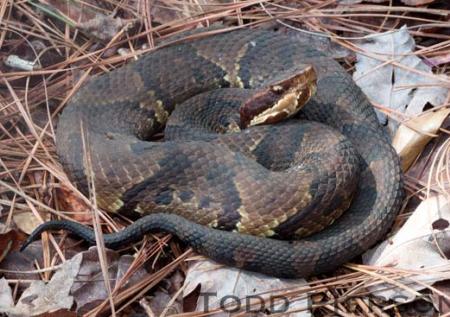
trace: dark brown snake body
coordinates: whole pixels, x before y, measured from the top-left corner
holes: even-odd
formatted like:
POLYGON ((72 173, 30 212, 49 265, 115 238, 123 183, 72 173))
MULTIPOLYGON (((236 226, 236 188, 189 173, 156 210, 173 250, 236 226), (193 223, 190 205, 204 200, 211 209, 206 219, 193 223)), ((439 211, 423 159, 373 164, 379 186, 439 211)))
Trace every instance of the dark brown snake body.
MULTIPOLYGON (((281 277, 303 277, 328 272, 365 251, 384 235, 390 227, 398 211, 402 195, 401 173, 398 158, 378 123, 372 107, 348 74, 333 60, 305 44, 271 31, 247 29, 198 39, 157 50, 124 67, 94 79, 79 91, 62 114, 57 132, 57 150, 64 167, 77 186, 87 193, 89 171, 93 173, 98 206, 113 212, 133 212, 144 216, 119 233, 104 236, 106 246, 115 247, 140 240, 144 234, 153 231, 170 232, 200 253, 222 263, 281 277), (249 127, 241 131, 243 114, 241 107, 268 86, 274 89, 257 101, 270 97, 304 67, 299 64, 312 64, 318 77, 316 94, 301 111, 300 116, 316 123, 294 119, 270 126, 249 127), (166 125, 165 142, 147 142, 152 136, 166 125), (241 110, 241 123, 229 110, 241 110), (296 240, 282 240, 294 235, 307 237, 296 240), (198 107, 207 101, 208 107, 198 107)), ((93 231, 77 223, 65 221, 51 221, 40 226, 30 237, 26 244, 36 239, 43 230, 66 229, 95 244, 93 231)))

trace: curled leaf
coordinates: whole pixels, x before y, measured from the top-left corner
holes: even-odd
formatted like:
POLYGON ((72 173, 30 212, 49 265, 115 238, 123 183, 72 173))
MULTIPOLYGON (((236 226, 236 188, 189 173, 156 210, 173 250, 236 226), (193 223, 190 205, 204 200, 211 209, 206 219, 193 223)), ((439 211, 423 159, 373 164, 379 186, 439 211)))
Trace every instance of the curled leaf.
POLYGON ((401 159, 403 171, 407 171, 417 157, 422 151, 425 146, 433 137, 437 132, 446 118, 450 113, 450 108, 441 108, 436 111, 427 112, 408 121, 401 125, 400 126, 395 135, 393 141, 393 145, 401 159))

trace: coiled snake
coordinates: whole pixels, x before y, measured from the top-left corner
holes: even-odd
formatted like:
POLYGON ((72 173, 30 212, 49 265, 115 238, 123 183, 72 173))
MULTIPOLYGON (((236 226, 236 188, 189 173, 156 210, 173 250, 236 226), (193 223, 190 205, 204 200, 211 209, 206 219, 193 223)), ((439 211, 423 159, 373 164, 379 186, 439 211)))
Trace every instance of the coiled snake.
MULTIPOLYGON (((105 245, 113 248, 140 240, 144 234, 153 231, 170 232, 200 253, 222 263, 281 277, 301 277, 328 272, 366 250, 385 234, 395 218, 402 196, 401 175, 398 158, 378 123, 372 107, 347 73, 333 60, 305 44, 272 31, 244 29, 176 44, 157 50, 128 65, 92 80, 75 95, 61 117, 57 131, 57 150, 64 167, 73 182, 84 192, 88 191, 87 174, 93 173, 98 206, 113 212, 134 212, 143 217, 119 233, 105 235, 105 245), (317 92, 296 116, 310 121, 295 118, 271 125, 255 125, 274 122, 294 114, 314 92, 314 70, 317 75, 317 92), (167 124, 164 143, 148 141, 167 124), (297 240, 285 240, 295 235, 297 240)), ((95 238, 91 229, 70 221, 50 221, 37 228, 29 238, 24 247, 46 230, 65 229, 95 244, 95 238)))

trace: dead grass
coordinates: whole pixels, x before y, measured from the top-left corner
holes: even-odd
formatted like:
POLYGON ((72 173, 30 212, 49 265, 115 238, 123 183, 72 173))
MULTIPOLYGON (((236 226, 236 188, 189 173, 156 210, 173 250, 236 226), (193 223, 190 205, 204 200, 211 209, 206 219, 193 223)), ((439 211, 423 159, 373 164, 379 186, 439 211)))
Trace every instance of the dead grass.
MULTIPOLYGON (((2 222, 8 226, 12 224, 14 215, 21 213, 31 213, 40 223, 49 214, 64 218, 71 217, 83 221, 86 211, 94 210, 96 234, 101 237, 100 222, 104 230, 116 231, 127 222, 110 218, 74 188, 63 172, 55 154, 54 143, 54 128, 57 117, 68 101, 89 76, 113 70, 124 63, 152 50, 163 41, 170 42, 173 36, 194 27, 222 23, 228 28, 267 26, 292 29, 298 32, 324 37, 352 51, 362 52, 356 40, 378 32, 391 30, 406 24, 418 43, 417 55, 425 59, 444 60, 435 67, 435 74, 448 74, 450 65, 448 55, 450 44, 449 21, 450 7, 415 7, 369 4, 352 5, 344 10, 336 6, 336 1, 309 0, 300 2, 243 0, 239 1, 209 1, 208 6, 201 1, 162 0, 153 5, 150 0, 109 0, 101 2, 83 0, 69 2, 77 9, 70 10, 56 1, 46 0, 35 2, 20 0, 8 0, 0 2, 0 58, 4 61, 12 55, 18 55, 34 64, 34 70, 23 70, 0 65, 0 206, 2 210, 2 222), (121 17, 121 24, 98 45, 86 28, 86 20, 93 13, 121 17), (62 197, 71 192, 69 206, 62 197)), ((273 294, 281 294, 294 299, 311 295, 315 316, 328 316, 332 314, 343 316, 363 315, 375 316, 400 315, 397 304, 380 302, 367 293, 367 286, 384 282, 416 292, 397 280, 406 276, 413 277, 415 273, 350 264, 331 276, 311 279, 308 286, 287 290, 274 290, 273 294)), ((184 262, 192 253, 181 251, 171 242, 172 261, 133 287, 121 288, 127 276, 146 262, 158 261, 164 245, 169 244, 170 236, 151 238, 137 250, 135 260, 129 271, 115 289, 109 289, 110 298, 87 314, 92 317, 102 311, 108 311, 113 315, 118 314, 129 305, 138 301, 173 271, 184 267, 184 262)), ((448 179, 431 179, 428 183, 406 176, 406 187, 410 195, 407 200, 415 198, 423 199, 430 190, 447 189, 448 179)), ((58 242, 50 235, 43 238, 44 267, 49 267, 64 261, 63 240, 58 242)), ((433 165, 448 166, 443 157, 448 151, 448 141, 433 165)), ((341 62, 351 71, 353 61, 351 56, 341 62)), ((184 313, 177 316, 206 316, 199 313, 184 313)), ((384 109, 388 115, 401 120, 405 119, 384 109)), ((405 216, 400 214, 397 227, 404 222, 405 216)), ((448 78, 440 79, 443 85, 450 86, 448 78)), ((47 270, 42 276, 47 280, 51 275, 47 270)), ((107 281, 106 263, 101 261, 107 281)), ((418 71, 417 76, 431 76, 418 71)), ((104 253, 104 247, 100 245, 100 253, 104 253)), ((441 136, 449 131, 442 129, 441 136)))

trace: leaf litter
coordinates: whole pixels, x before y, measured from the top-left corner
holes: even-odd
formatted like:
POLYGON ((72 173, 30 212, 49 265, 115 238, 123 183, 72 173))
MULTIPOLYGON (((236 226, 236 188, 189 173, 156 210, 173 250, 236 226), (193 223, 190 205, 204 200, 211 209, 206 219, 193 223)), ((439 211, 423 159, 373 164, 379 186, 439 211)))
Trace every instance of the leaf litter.
POLYGON ((233 310, 244 305, 247 307, 247 311, 258 313, 258 316, 266 316, 265 312, 269 314, 283 312, 285 317, 308 317, 312 315, 308 310, 308 298, 292 299, 288 302, 286 297, 269 296, 271 290, 282 290, 305 285, 308 283, 303 279, 283 279, 277 278, 224 266, 210 260, 201 260, 192 264, 189 268, 186 274, 186 278, 184 283, 183 296, 186 297, 200 287, 200 295, 198 298, 195 311, 199 312, 206 311, 213 311, 221 308, 225 308, 225 312, 219 312, 211 315, 217 317, 228 317, 233 310), (286 313, 287 308, 298 312, 286 313), (229 300, 225 301, 227 296, 229 300))
MULTIPOLYGON (((278 1, 204 1, 188 2, 173 0, 148 1, 42 0, 31 2, 0 2, 0 57, 2 61, 0 89, 0 201, 2 221, 11 225, 16 221, 22 231, 29 232, 36 224, 26 225, 27 215, 36 219, 46 218, 51 214, 86 221, 91 219, 91 205, 67 180, 54 154, 54 124, 59 112, 86 77, 120 66, 127 60, 135 58, 185 30, 220 22, 225 27, 250 23, 283 31, 281 26, 294 33, 321 38, 317 42, 353 74, 359 66, 352 60, 356 54, 374 58, 363 66, 363 81, 395 97, 372 102, 389 117, 389 127, 400 127, 397 133, 401 150, 411 170, 417 171, 416 162, 424 164, 420 180, 408 172, 406 178, 408 212, 400 214, 393 229, 395 241, 409 241, 415 238, 401 240, 401 227, 409 217, 423 225, 420 230, 440 238, 419 251, 430 252, 441 249, 448 239, 442 232, 448 219, 428 223, 416 209, 418 201, 446 193, 448 181, 446 169, 447 142, 433 148, 436 134, 441 138, 448 133, 440 125, 447 115, 448 100, 443 91, 448 89, 448 24, 449 9, 439 1, 403 0, 409 7, 374 1, 353 6, 351 1, 332 3, 308 0, 297 3, 278 1), (387 40, 399 42, 380 52, 381 44, 367 47, 360 39, 376 41, 380 34, 387 40), (33 68, 3 64, 12 55, 38 66, 33 68), (432 115, 428 109, 423 116, 417 117, 429 104, 437 106, 432 115), (45 115, 40 123, 35 122, 35 110, 45 115), (431 147, 433 155, 424 159, 423 149, 431 147), (382 69, 383 76, 372 76, 374 72, 382 69), (35 180, 36 172, 42 176, 35 180)), ((88 252, 93 260, 87 262, 83 283, 73 283, 78 289, 71 308, 46 307, 56 315, 79 311, 91 316, 110 311, 114 315, 140 313, 166 315, 199 316, 197 297, 191 310, 179 299, 188 289, 200 284, 220 293, 244 297, 254 284, 260 292, 285 296, 294 302, 307 303, 307 307, 293 308, 291 314, 336 315, 344 316, 357 315, 385 316, 410 311, 412 306, 394 304, 373 295, 385 289, 418 293, 418 288, 410 287, 412 278, 424 275, 417 258, 418 270, 404 269, 402 261, 394 268, 380 261, 369 265, 349 264, 332 274, 308 279, 306 286, 301 282, 272 284, 271 279, 224 267, 207 270, 215 273, 213 278, 201 268, 201 263, 186 269, 186 255, 168 236, 152 236, 144 245, 127 251, 135 255, 126 259, 105 249, 108 267, 100 267, 91 248, 88 252), (105 297, 102 270, 107 271, 114 289, 111 302, 105 297), (175 274, 182 277, 186 274, 186 283, 173 283, 169 291, 162 291, 161 284, 167 284, 175 274), (136 283, 123 284, 132 276, 132 271, 142 274, 136 283), (91 286, 86 276, 96 279, 91 286), (117 309, 110 310, 109 305, 115 305, 117 309)), ((54 280, 50 270, 73 260, 74 254, 83 254, 83 246, 77 246, 69 239, 56 240, 51 236, 33 244, 27 258, 18 256, 14 239, 19 230, 0 236, 0 241, 8 247, 0 264, 0 299, 10 307, 17 305, 33 279, 54 280)), ((444 298, 450 294, 445 287, 435 288, 429 283, 421 283, 429 292, 420 291, 418 296, 436 302, 435 297, 444 298)), ((127 224, 127 220, 111 219, 101 212, 105 231, 113 231, 127 224)), ((67 301, 67 286, 48 283, 40 286, 46 292, 51 287, 64 289, 67 301)), ((442 277, 443 271, 431 265, 427 272, 442 277)), ((403 259, 391 249, 393 259, 403 259)), ((434 254, 429 259, 441 260, 434 254)), ((437 211, 430 207, 429 214, 437 211)))
POLYGON ((33 281, 30 285, 22 294, 16 305, 14 304, 11 291, 5 279, 0 280, 0 296, 6 300, 0 304, 0 312, 6 313, 10 315, 27 316, 36 316, 48 312, 52 312, 61 309, 69 309, 73 306, 74 298, 69 293, 80 267, 82 255, 79 254, 64 263, 59 270, 56 271, 51 280, 47 283, 39 280, 33 281))
MULTIPOLYGON (((79 271, 77 275, 77 281, 71 289, 71 293, 74 297, 77 307, 77 313, 82 314, 87 312, 94 308, 108 298, 108 294, 105 288, 104 281, 101 270, 99 266, 98 252, 96 247, 91 247, 88 251, 82 252, 82 260, 79 271)), ((134 260, 132 256, 128 255, 120 256, 116 251, 107 250, 106 253, 108 264, 108 271, 113 289, 115 284, 122 279, 134 260)), ((144 268, 140 268, 131 275, 124 286, 128 286, 135 284, 148 274, 144 268)))
POLYGON ((450 202, 445 196, 435 196, 422 201, 403 226, 395 235, 363 255, 363 264, 385 268, 396 281, 406 286, 405 288, 389 288, 384 284, 373 285, 369 288, 372 294, 388 299, 403 302, 413 301, 417 296, 422 297, 417 291, 422 290, 438 281, 450 279, 449 269, 450 265, 448 258, 450 254, 450 202), (396 272, 405 273, 405 277, 396 278, 396 272))
POLYGON ((435 111, 429 111, 413 118, 400 125, 392 141, 392 145, 400 156, 403 171, 407 171, 426 146, 437 134, 442 124, 450 113, 450 108, 441 108, 435 111))
MULTIPOLYGON (((405 114, 407 118, 421 113, 428 102, 435 107, 443 105, 448 95, 450 83, 444 76, 442 83, 432 72, 431 67, 414 54, 415 43, 406 26, 402 26, 399 30, 376 34, 360 45, 362 52, 357 54, 357 60, 353 77, 356 83, 372 102, 387 108, 398 114, 405 114), (422 72, 426 76, 417 76, 422 72), (443 86, 446 82, 447 87, 443 86)), ((388 126, 392 136, 399 126, 396 121, 389 121, 388 126)), ((378 111, 377 115, 382 124, 387 124, 387 116, 378 111)))

